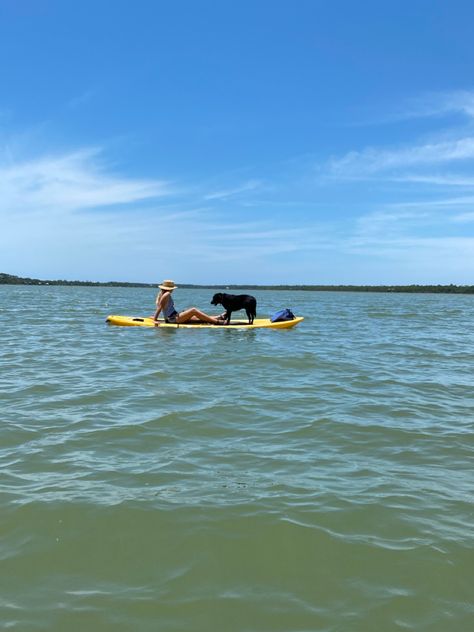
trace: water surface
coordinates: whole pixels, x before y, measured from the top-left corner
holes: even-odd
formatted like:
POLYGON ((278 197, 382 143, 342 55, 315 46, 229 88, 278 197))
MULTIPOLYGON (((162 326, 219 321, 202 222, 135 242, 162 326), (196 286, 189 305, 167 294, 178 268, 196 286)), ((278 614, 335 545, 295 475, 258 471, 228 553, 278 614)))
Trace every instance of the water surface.
MULTIPOLYGON (((108 314, 151 315, 154 304, 153 289, 0 286, 0 623, 5 629, 63 631, 292 631, 362 632, 399 630, 468 632, 473 620, 474 557, 472 553, 474 296, 257 291, 259 318, 286 306, 307 319, 297 328, 283 331, 175 330, 110 327, 103 322, 108 314)), ((208 310, 213 290, 178 290, 175 298, 179 309, 195 304, 208 310)))

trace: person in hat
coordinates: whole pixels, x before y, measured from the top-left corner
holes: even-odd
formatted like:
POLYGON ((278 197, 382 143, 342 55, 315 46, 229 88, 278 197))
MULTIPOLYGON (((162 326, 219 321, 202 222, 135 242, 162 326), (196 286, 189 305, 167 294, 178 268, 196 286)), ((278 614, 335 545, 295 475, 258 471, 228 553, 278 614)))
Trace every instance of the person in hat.
POLYGON ((157 327, 159 326, 158 319, 159 314, 162 312, 166 323, 175 323, 180 324, 197 322, 195 323, 204 322, 219 325, 223 324, 222 318, 211 316, 194 307, 189 308, 181 312, 177 311, 173 303, 172 293, 177 287, 172 280, 165 280, 162 284, 158 286, 161 290, 156 299, 156 310, 153 318, 157 327))

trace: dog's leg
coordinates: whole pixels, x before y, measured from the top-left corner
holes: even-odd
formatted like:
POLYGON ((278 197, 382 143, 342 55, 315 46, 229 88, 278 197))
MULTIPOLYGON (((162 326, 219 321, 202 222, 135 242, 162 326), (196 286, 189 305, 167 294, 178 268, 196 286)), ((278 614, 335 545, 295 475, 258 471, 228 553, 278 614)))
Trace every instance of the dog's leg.
POLYGON ((256 301, 251 308, 252 323, 253 325, 254 319, 255 319, 257 314, 256 313, 256 301))

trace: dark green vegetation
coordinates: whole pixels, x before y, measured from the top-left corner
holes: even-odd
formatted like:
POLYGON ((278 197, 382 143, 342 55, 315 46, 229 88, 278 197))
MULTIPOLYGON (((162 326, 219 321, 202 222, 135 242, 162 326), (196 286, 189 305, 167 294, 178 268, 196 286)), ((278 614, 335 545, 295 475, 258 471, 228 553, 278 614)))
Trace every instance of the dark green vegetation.
MULTIPOLYGON (((307 285, 254 285, 250 284, 210 285, 187 284, 179 283, 181 288, 209 288, 237 290, 242 289, 269 290, 329 291, 383 292, 427 293, 474 294, 474 285, 411 285, 307 285)), ((0 272, 0 284, 25 285, 45 285, 78 286, 144 287, 156 287, 157 283, 121 282, 115 281, 103 282, 56 280, 42 280, 15 276, 0 272)))
POLYGON ((25 277, 20 277, 3 273, 0 273, 0 284, 25 285, 43 285, 76 286, 107 286, 128 287, 155 287, 157 284, 143 283, 119 282, 112 281, 108 282, 80 281, 56 280, 42 280, 25 277))

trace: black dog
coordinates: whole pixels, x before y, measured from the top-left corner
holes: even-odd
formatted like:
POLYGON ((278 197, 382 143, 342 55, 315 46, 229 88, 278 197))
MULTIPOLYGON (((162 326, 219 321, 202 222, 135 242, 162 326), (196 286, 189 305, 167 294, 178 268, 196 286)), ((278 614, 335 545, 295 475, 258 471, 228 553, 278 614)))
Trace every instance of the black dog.
POLYGON ((216 293, 213 297, 211 304, 216 305, 221 304, 226 310, 223 320, 224 324, 229 324, 232 312, 245 309, 249 320, 249 324, 252 324, 256 315, 256 300, 253 296, 247 295, 235 295, 223 293, 216 293))

